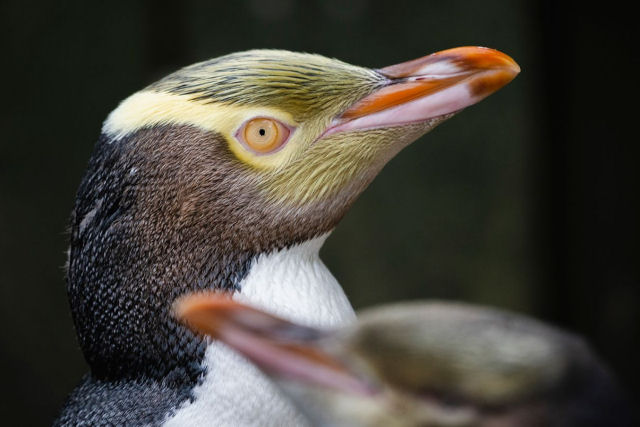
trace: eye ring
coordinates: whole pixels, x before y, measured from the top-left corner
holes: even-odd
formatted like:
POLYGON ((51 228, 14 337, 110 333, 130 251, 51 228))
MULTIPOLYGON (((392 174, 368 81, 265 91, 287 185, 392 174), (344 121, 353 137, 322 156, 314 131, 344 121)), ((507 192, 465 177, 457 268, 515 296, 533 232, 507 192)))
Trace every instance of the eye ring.
POLYGON ((254 117, 244 122, 237 131, 235 135, 236 139, 247 149, 256 154, 261 155, 271 154, 281 150, 288 140, 293 129, 278 120, 268 117, 254 117))

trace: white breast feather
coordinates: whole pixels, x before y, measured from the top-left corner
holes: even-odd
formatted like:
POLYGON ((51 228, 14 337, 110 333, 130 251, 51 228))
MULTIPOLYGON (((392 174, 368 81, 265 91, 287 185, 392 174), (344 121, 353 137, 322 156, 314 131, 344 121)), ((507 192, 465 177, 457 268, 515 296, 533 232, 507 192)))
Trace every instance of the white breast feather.
MULTIPOLYGON (((355 314, 341 287, 319 257, 319 251, 328 234, 290 248, 269 254, 260 255, 252 264, 247 275, 240 285, 241 290, 234 298, 296 322, 312 326, 330 327, 354 321, 355 314)), ((203 382, 194 389, 195 401, 185 403, 164 424, 168 426, 282 426, 301 426, 307 424, 291 404, 259 370, 243 358, 220 342, 214 342, 207 348, 204 362, 208 370, 203 382)))

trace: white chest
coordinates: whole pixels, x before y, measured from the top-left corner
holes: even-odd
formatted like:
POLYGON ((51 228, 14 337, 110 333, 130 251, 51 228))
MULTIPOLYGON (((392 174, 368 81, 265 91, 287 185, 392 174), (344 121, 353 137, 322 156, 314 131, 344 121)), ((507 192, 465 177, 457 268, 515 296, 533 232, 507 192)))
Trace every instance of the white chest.
MULTIPOLYGON (((327 235, 288 249, 259 257, 254 261, 241 285, 241 291, 233 297, 283 317, 306 325, 330 327, 354 321, 355 314, 339 284, 319 258, 318 252, 327 235)), ((184 404, 165 424, 170 426, 197 425, 234 426, 296 426, 305 424, 304 420, 268 379, 246 360, 220 342, 213 342, 207 349, 204 362, 208 369, 205 379, 194 391, 195 400, 184 404)))

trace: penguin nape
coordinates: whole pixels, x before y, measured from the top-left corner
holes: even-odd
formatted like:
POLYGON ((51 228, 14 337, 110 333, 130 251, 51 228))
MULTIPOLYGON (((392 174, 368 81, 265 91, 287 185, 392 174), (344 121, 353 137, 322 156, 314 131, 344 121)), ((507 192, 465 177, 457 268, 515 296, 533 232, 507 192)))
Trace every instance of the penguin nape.
POLYGON ((325 239, 361 192, 398 151, 452 115, 503 87, 519 73, 519 66, 505 54, 488 48, 462 47, 376 70, 358 67, 317 55, 274 50, 256 50, 231 54, 183 68, 124 100, 107 118, 78 191, 72 215, 66 287, 78 340, 91 371, 71 394, 56 425, 304 425, 304 418, 254 366, 218 341, 211 342, 185 328, 171 316, 171 304, 182 294, 200 290, 234 291, 234 297, 294 321, 317 327, 330 327, 354 321, 354 312, 340 286, 317 256, 325 239))

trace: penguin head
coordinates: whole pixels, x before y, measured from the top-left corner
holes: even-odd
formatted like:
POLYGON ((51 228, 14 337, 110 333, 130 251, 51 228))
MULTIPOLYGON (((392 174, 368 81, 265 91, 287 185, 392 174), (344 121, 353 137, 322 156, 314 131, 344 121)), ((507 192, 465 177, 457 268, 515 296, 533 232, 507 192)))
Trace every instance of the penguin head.
MULTIPOLYGON (((402 148, 459 110, 483 98, 511 80, 520 70, 510 58, 494 50, 479 48, 457 48, 379 70, 358 67, 317 55, 274 50, 257 50, 232 54, 184 68, 151 85, 123 102, 107 119, 102 132, 117 141, 144 130, 163 129, 183 140, 192 160, 182 159, 191 176, 191 197, 183 188, 185 211, 200 216, 217 211, 206 195, 214 195, 218 201, 222 191, 241 217, 236 223, 245 231, 254 228, 274 234, 266 239, 247 237, 246 244, 256 247, 289 244, 329 231, 390 158, 402 148), (205 145, 189 144, 194 132, 209 140, 205 145), (226 174, 224 182, 211 178, 226 174), (292 235, 283 236, 285 226, 292 235)), ((154 151, 166 150, 170 153, 178 148, 154 137, 154 151)), ((219 218, 211 217, 208 224, 219 223, 219 218)))
POLYGON ((423 426, 538 426, 545 425, 590 426, 631 425, 630 407, 615 378, 581 338, 524 316, 495 309, 458 303, 412 301, 371 308, 359 313, 356 323, 336 329, 318 329, 289 321, 230 299, 227 295, 207 292, 188 295, 176 301, 174 315, 194 330, 220 340, 250 360, 275 382, 309 419, 313 425, 418 427, 423 426))
MULTIPOLYGON (((194 353, 203 354, 203 342, 166 315, 172 300, 187 291, 201 289, 237 289, 253 260, 258 256, 329 233, 388 160, 402 148, 456 112, 494 92, 515 77, 520 68, 509 57, 491 49, 467 47, 449 50, 378 70, 362 68, 322 56, 274 50, 257 50, 232 54, 183 68, 126 99, 107 117, 79 189, 71 221, 71 236, 67 280, 72 313, 81 345, 94 375, 114 378, 141 372, 159 377, 191 365, 194 353)), ((195 378, 202 373, 192 368, 187 372, 177 372, 175 378, 195 378)))

